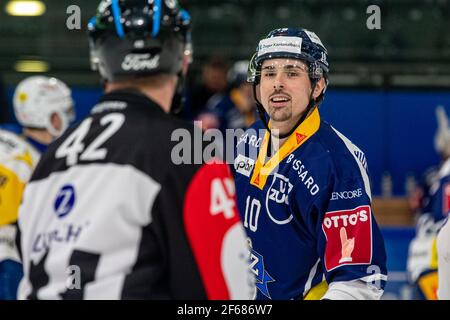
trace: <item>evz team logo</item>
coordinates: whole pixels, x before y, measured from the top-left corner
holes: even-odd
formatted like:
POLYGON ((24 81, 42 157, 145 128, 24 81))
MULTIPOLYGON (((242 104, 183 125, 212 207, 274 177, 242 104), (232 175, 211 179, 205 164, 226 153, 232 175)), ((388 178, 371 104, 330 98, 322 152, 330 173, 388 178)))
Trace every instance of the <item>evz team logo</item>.
POLYGON ((236 172, 237 172, 246 176, 249 177, 254 167, 255 161, 240 154, 239 154, 236 159, 234 164, 236 172))
POLYGON ((267 271, 264 264, 264 257, 253 249, 251 249, 250 258, 250 270, 254 273, 255 279, 255 285, 258 290, 265 296, 271 299, 271 297, 268 288, 268 284, 275 281, 267 271))
POLYGON ((154 69, 159 66, 160 55, 156 55, 153 57, 148 53, 144 54, 129 54, 125 56, 124 60, 121 65, 122 69, 126 71, 131 71, 129 70, 137 71, 146 70, 150 70, 154 69))
POLYGON ((288 215, 287 207, 289 204, 289 194, 293 188, 293 186, 286 177, 280 174, 276 173, 274 177, 266 195, 266 209, 267 213, 272 221, 277 224, 281 225, 289 223, 293 218, 292 214, 288 215))
POLYGON ((322 229, 326 238, 325 265, 328 272, 342 265, 347 265, 370 264, 372 259, 372 229, 371 208, 367 204, 353 209, 329 212, 326 213, 322 224, 322 229))

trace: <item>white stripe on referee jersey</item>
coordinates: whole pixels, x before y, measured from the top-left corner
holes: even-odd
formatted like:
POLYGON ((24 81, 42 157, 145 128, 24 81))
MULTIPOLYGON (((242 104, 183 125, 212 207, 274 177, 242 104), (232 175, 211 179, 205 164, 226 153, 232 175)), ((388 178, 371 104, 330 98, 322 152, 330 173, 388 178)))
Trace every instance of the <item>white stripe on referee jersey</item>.
POLYGON ((151 223, 151 210, 161 187, 159 183, 143 172, 130 165, 98 164, 78 165, 70 168, 63 172, 53 172, 47 178, 31 182, 25 190, 23 203, 19 215, 19 223, 22 234, 22 248, 25 275, 19 290, 19 296, 22 300, 29 294, 30 284, 27 280, 31 261, 35 264, 39 262, 45 252, 45 248, 41 244, 36 251, 36 240, 55 231, 65 230, 72 225, 77 232, 76 241, 53 241, 49 246, 50 250, 45 263, 45 269, 49 275, 49 283, 38 291, 38 299, 60 299, 59 293, 66 290, 67 269, 72 252, 76 250, 101 255, 95 273, 95 280, 85 286, 84 299, 117 299, 121 297, 124 280, 137 260, 143 227, 151 223), (71 211, 65 216, 61 218, 56 215, 54 205, 61 186, 72 185, 75 191, 75 199, 71 211))

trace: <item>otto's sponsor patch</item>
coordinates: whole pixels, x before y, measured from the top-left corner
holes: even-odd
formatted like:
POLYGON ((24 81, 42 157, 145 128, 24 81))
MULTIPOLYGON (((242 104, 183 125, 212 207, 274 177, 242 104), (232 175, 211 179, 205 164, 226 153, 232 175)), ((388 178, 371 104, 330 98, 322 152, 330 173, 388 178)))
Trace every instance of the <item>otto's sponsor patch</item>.
POLYGON ((327 240, 325 252, 325 266, 328 272, 342 265, 357 264, 370 264, 372 257, 371 208, 367 204, 353 209, 329 212, 326 213, 322 224, 322 229, 327 240))

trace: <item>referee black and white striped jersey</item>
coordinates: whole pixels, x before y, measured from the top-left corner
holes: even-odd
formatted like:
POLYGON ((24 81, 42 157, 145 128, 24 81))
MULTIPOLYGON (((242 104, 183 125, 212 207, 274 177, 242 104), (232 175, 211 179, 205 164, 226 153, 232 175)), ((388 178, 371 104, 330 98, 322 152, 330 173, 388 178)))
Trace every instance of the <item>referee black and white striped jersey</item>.
POLYGON ((171 141, 172 130, 183 128, 193 133, 194 127, 166 114, 157 104, 138 92, 128 91, 117 91, 105 95, 92 110, 90 116, 69 130, 49 147, 39 163, 25 191, 19 214, 20 244, 25 276, 19 286, 19 299, 246 299, 252 297, 254 288, 247 262, 249 255, 244 234, 235 203, 234 184, 228 166, 217 161, 206 164, 174 164, 170 153, 177 142, 171 141))

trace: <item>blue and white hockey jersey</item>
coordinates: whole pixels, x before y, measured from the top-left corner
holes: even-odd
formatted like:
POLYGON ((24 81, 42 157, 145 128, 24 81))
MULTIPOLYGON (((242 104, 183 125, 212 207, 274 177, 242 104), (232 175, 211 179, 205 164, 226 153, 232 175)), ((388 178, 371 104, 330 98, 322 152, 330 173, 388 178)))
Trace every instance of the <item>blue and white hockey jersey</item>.
POLYGON ((254 124, 240 139, 237 146, 237 155, 234 165, 239 210, 252 247, 251 264, 257 279, 257 299, 293 299, 316 298, 339 299, 380 299, 387 278, 386 259, 384 243, 371 209, 371 190, 366 160, 363 152, 344 136, 327 123, 320 120, 319 112, 316 108, 266 163, 269 134, 260 121, 254 124), (319 295, 319 288, 324 288, 319 295))

